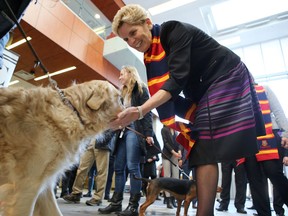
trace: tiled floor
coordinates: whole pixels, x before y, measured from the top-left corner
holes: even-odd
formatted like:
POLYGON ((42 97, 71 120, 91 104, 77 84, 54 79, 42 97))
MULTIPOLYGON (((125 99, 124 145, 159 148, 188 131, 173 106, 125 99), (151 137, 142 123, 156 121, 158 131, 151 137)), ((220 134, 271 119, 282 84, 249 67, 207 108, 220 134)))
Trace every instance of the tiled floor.
MULTIPOLYGON (((98 207, 94 206, 88 206, 85 204, 86 200, 91 199, 89 198, 82 198, 80 204, 69 204, 61 198, 60 197, 57 201, 64 216, 90 216, 99 215, 98 208, 107 206, 109 204, 105 199, 102 204, 102 205, 98 207)), ((171 216, 175 215, 176 209, 167 209, 165 204, 164 206, 163 201, 155 201, 155 203, 149 206, 146 212, 146 215, 167 216, 171 216)), ((235 208, 233 204, 233 200, 231 200, 228 211, 226 212, 219 212, 215 210, 215 216, 243 216, 243 214, 241 214, 237 213, 235 208)), ((123 204, 123 208, 126 208, 128 202, 129 196, 129 194, 125 193, 123 204)), ((192 216, 196 215, 196 210, 194 209, 190 206, 188 214, 192 216)), ((246 209, 248 213, 247 216, 251 216, 257 211, 253 210, 250 210, 246 209)), ((247 200, 246 205, 246 207, 250 207, 252 205, 251 201, 247 200)), ((220 203, 216 202, 214 207, 218 207, 219 204, 220 203)), ((145 198, 146 197, 142 198, 141 199, 140 203, 145 201, 144 200, 145 198)), ((272 216, 275 216, 275 213, 273 211, 272 216)), ((183 216, 183 207, 181 210, 183 216)), ((288 213, 287 209, 286 207, 286 212, 288 213)))

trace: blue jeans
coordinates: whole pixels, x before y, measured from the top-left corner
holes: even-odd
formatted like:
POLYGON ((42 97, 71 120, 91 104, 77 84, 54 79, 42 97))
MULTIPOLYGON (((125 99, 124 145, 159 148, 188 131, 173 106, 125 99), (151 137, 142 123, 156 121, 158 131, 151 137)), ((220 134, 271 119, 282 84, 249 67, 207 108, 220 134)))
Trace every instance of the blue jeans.
POLYGON ((126 129, 122 138, 118 140, 117 146, 117 150, 115 156, 115 192, 121 193, 125 192, 124 191, 126 180, 126 169, 130 174, 130 194, 135 194, 140 193, 142 182, 133 178, 133 174, 140 177, 141 176, 140 171, 140 163, 141 151, 139 142, 136 134, 131 131, 126 129))

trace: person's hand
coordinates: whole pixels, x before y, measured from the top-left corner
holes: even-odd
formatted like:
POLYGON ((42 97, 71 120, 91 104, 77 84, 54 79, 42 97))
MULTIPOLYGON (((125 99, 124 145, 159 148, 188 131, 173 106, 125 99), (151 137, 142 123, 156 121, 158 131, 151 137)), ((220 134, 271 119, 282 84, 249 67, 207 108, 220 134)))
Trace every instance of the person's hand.
POLYGON ((154 160, 150 158, 146 160, 148 161, 146 162, 150 162, 149 163, 153 161, 154 160))
POLYGON ((154 143, 154 141, 153 137, 148 137, 147 136, 146 141, 151 147, 154 143))
POLYGON ((172 151, 172 153, 177 159, 178 157, 178 159, 182 157, 181 153, 177 152, 176 153, 173 149, 172 151))
POLYGON ((178 152, 178 153, 180 157, 181 158, 182 158, 182 154, 180 149, 178 152))
POLYGON ((178 166, 181 168, 183 164, 183 161, 181 160, 178 161, 178 166))
POLYGON ((282 137, 281 143, 282 147, 286 148, 287 150, 288 148, 288 138, 284 137, 282 137))
POLYGON ((139 117, 139 113, 137 108, 135 107, 130 107, 128 108, 127 108, 122 111, 117 115, 117 119, 110 123, 110 128, 115 130, 124 128, 132 122, 138 119, 139 117))
POLYGON ((286 166, 288 166, 288 156, 285 156, 283 159, 283 164, 286 166))

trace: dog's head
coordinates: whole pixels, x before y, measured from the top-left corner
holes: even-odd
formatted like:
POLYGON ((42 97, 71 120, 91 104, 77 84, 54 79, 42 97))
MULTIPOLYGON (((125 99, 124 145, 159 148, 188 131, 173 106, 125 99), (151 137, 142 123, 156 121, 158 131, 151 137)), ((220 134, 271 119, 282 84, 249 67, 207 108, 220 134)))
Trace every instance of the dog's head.
POLYGON ((95 80, 87 82, 71 87, 66 90, 72 99, 72 103, 79 112, 80 116, 83 121, 85 126, 97 132, 105 130, 108 128, 108 124, 113 120, 122 109, 120 98, 120 92, 112 84, 107 81, 98 80, 95 80))

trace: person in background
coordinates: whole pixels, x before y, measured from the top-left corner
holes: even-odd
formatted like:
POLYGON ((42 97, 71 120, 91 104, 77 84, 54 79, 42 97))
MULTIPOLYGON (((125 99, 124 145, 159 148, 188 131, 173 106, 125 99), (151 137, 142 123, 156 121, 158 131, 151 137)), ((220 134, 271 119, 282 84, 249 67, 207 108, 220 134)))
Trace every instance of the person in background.
POLYGON ((0 39, 0 70, 2 69, 4 62, 3 64, 4 58, 4 56, 3 55, 5 47, 9 40, 9 32, 1 38, 0 39))
POLYGON ((73 189, 73 185, 76 175, 78 167, 78 164, 73 166, 68 170, 67 169, 62 177, 61 182, 61 189, 60 198, 64 198, 66 196, 70 195, 72 193, 73 189))
POLYGON ((146 10, 139 5, 129 4, 120 9, 114 17, 112 24, 112 31, 125 41, 131 47, 144 54, 144 60, 148 81, 148 85, 151 96, 143 105, 132 106, 128 107, 118 114, 118 118, 110 124, 114 128, 123 127, 140 118, 156 107, 161 122, 179 132, 177 139, 189 152, 189 166, 196 167, 197 195, 198 199, 197 216, 214 216, 214 208, 218 179, 218 163, 227 160, 233 160, 254 155, 258 152, 256 137, 265 134, 265 129, 258 101, 249 71, 245 65, 237 55, 227 48, 223 46, 203 31, 192 25, 177 21, 167 21, 161 25, 153 24, 146 10), (176 115, 186 120, 185 122, 175 120, 176 115))
MULTIPOLYGON (((141 167, 142 173, 142 177, 145 178, 150 179, 148 178, 153 179, 157 178, 156 166, 156 162, 159 161, 159 156, 157 155, 161 152, 161 148, 155 135, 153 137, 154 143, 151 147, 149 144, 146 148, 147 149, 147 153, 145 157, 145 161, 142 165, 142 169, 141 167)), ((148 183, 143 181, 142 184, 142 190, 144 195, 146 195, 146 190, 148 183)))
POLYGON ((0 70, 2 69, 3 65, 3 53, 6 45, 9 40, 10 36, 9 32, 14 28, 16 27, 16 23, 14 23, 10 21, 12 20, 15 22, 17 21, 19 23, 24 14, 25 11, 29 4, 30 4, 31 0, 20 0, 22 1, 16 0, 8 0, 6 1, 1 1, 0 8, 1 13, 0 18, 0 24, 1 22, 0 29, 0 70), (14 17, 11 13, 9 8, 11 8, 12 12, 14 13, 14 17), (15 18, 18 20, 13 20, 15 15, 15 18), (9 5, 6 4, 8 3, 9 5))
POLYGON ((81 157, 79 166, 77 171, 77 175, 73 185, 73 192, 69 195, 62 198, 69 203, 79 203, 82 196, 83 188, 88 173, 94 163, 96 163, 96 167, 97 171, 96 179, 95 181, 97 190, 96 191, 91 199, 86 201, 86 205, 91 206, 97 205, 98 207, 102 203, 102 199, 104 194, 107 177, 108 172, 108 168, 110 149, 110 143, 113 139, 111 138, 114 136, 114 132, 108 130, 103 132, 103 136, 97 137, 96 141, 92 139, 87 149, 81 157))
MULTIPOLYGON (((249 158, 245 158, 245 167, 251 191, 254 206, 259 216, 271 216, 271 211, 269 194, 268 189, 268 183, 267 179, 268 177, 273 185, 274 190, 278 190, 284 204, 288 205, 288 180, 283 172, 283 167, 282 163, 279 163, 279 157, 278 146, 285 146, 288 139, 288 122, 283 110, 276 96, 269 86, 258 85, 254 83, 261 107, 263 117, 265 121, 266 135, 257 137, 259 152, 254 156, 249 158), (281 130, 281 136, 278 134, 281 130)), ((281 211, 279 215, 283 215, 281 211)))
MULTIPOLYGON (((154 143, 153 139, 152 114, 151 112, 147 112, 145 116, 142 116, 137 120, 129 122, 129 127, 141 133, 146 139, 138 135, 133 131, 127 128, 124 128, 119 125, 117 129, 121 131, 118 136, 115 145, 114 153, 115 157, 115 189, 110 203, 107 207, 98 209, 99 212, 103 214, 109 214, 113 212, 118 212, 117 214, 121 216, 125 215, 128 216, 137 216, 139 203, 141 196, 141 188, 142 184, 141 181, 134 179, 133 176, 141 177, 140 166, 140 158, 146 155, 146 142, 150 145, 154 143), (123 196, 126 180, 126 169, 128 174, 130 174, 130 194, 129 203, 126 209, 122 211, 122 204, 123 196)), ((145 83, 141 80, 136 68, 132 66, 125 66, 121 69, 119 79, 122 85, 121 92, 123 103, 125 107, 139 106, 149 99, 150 96, 145 83)))
MULTIPOLYGON (((161 133, 163 141, 162 159, 162 163, 164 171, 164 177, 180 178, 179 177, 179 169, 171 163, 171 160, 174 164, 178 165, 178 160, 181 159, 182 155, 181 154, 181 150, 179 149, 179 145, 176 141, 176 135, 177 137, 176 131, 164 125, 161 131, 161 133)), ((170 192, 164 191, 166 200, 167 208, 170 208, 177 207, 174 196, 170 196, 170 192)))
POLYGON ((223 162, 221 163, 222 177, 222 185, 221 183, 222 191, 219 198, 221 198, 220 205, 216 210, 219 211, 227 211, 228 209, 229 204, 230 200, 230 194, 232 179, 232 175, 234 169, 235 176, 235 180, 236 192, 234 201, 234 205, 237 210, 237 213, 246 214, 248 213, 245 209, 246 196, 247 186, 247 178, 245 169, 244 164, 240 164, 235 160, 232 161, 223 162))
MULTIPOLYGON (((109 161, 108 173, 107 180, 105 190, 104 196, 104 200, 107 200, 109 202, 111 201, 110 196, 110 192, 112 184, 113 177, 114 173, 114 168, 115 164, 114 166, 115 156, 111 153, 110 152, 109 161)), ((111 142, 114 143, 115 145, 115 142, 111 142)), ((114 149, 114 147, 111 148, 114 149)), ((113 152, 113 151, 114 150, 110 151, 113 152)))
MULTIPOLYGON (((95 178, 97 172, 96 167, 96 163, 93 163, 92 167, 91 168, 88 173, 88 191, 87 193, 82 196, 84 197, 92 197, 92 193, 94 188, 95 178)), ((97 188, 96 189, 97 191, 97 188)))
MULTIPOLYGON (((276 214, 276 216, 285 216, 285 210, 283 207, 284 203, 282 198, 281 195, 277 189, 278 188, 273 187, 273 207, 276 214)), ((288 166, 288 149, 285 149, 282 147, 280 142, 277 142, 278 146, 279 159, 279 163, 281 167, 286 166, 288 166)), ((279 131, 278 132, 279 134, 279 131)), ((280 133, 281 135, 281 132, 280 133)))

